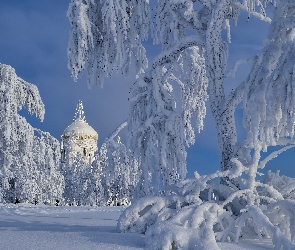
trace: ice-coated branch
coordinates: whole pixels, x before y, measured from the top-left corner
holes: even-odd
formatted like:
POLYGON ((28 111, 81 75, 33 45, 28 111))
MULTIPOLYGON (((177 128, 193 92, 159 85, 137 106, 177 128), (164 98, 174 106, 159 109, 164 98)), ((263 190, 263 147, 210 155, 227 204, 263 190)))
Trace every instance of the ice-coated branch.
POLYGON ((241 59, 235 62, 234 65, 230 71, 229 70, 228 76, 231 77, 235 77, 236 73, 237 69, 238 71, 239 66, 241 66, 243 64, 249 63, 253 63, 255 59, 255 57, 250 57, 252 58, 245 59, 241 59))
POLYGON ((143 73, 147 66, 147 61, 145 49, 141 43, 148 38, 148 32, 151 26, 150 13, 150 9, 146 0, 134 0, 130 1, 110 0, 106 1, 96 0, 72 0, 69 6, 67 14, 71 25, 69 42, 68 47, 68 66, 75 81, 86 70, 88 74, 88 84, 103 84, 103 78, 111 76, 114 72, 118 71, 124 74, 128 74, 131 61, 131 57, 135 57, 136 74, 143 73))
MULTIPOLYGON (((256 183, 256 187, 262 187, 266 189, 269 193, 270 194, 274 197, 272 201, 272 202, 275 201, 282 200, 284 199, 281 193, 272 186, 270 185, 258 182, 256 183)), ((263 199, 262 196, 261 199, 263 199)), ((270 198, 269 196, 268 198, 270 198)))
POLYGON ((290 146, 286 146, 281 149, 274 152, 273 152, 267 156, 264 160, 260 161, 259 166, 259 168, 263 169, 265 167, 266 163, 275 158, 280 154, 283 152, 284 152, 294 147, 295 147, 295 145, 288 145, 290 146))
POLYGON ((178 55, 186 49, 191 47, 195 47, 204 48, 205 44, 205 42, 204 37, 196 36, 189 36, 184 38, 175 45, 172 47, 166 50, 157 56, 154 60, 153 65, 152 63, 152 68, 157 69, 155 68, 160 67, 168 63, 170 63, 178 57, 178 55))
POLYGON ((255 224, 259 229, 264 228, 272 234, 272 241, 275 248, 275 249, 290 250, 294 249, 295 245, 287 238, 279 228, 273 225, 267 216, 263 213, 261 209, 255 206, 251 206, 247 208, 246 209, 245 216, 249 218, 250 217, 252 217, 255 224))
MULTIPOLYGON (((240 1, 235 1, 234 4, 240 9, 248 13, 248 14, 250 18, 250 14, 251 15, 261 20, 266 22, 271 23, 272 20, 268 17, 266 16, 264 8, 262 3, 260 2, 262 1, 256 1, 256 2, 260 3, 259 6, 261 9, 260 8, 260 13, 255 11, 256 10, 250 7, 251 6, 255 5, 253 3, 254 1, 252 0, 246 0, 248 1, 243 1, 243 3, 239 2, 240 1)), ((272 0, 266 0, 268 1, 263 1, 266 2, 272 2, 272 0)))
POLYGON ((294 112, 295 97, 294 93, 294 35, 294 26, 286 28, 283 24, 288 18, 294 18, 294 2, 286 0, 278 1, 274 13, 273 20, 270 26, 270 31, 268 37, 268 42, 255 61, 252 69, 247 80, 244 98, 244 117, 243 124, 248 132, 248 137, 247 142, 250 147, 255 147, 256 142, 259 141, 263 143, 263 149, 270 145, 277 145, 280 139, 285 137, 294 138, 294 123, 295 119, 294 112))
MULTIPOLYGON (((214 173, 209 175, 205 175, 203 180, 202 178, 202 182, 204 183, 208 183, 211 180, 216 179, 214 178, 226 177, 226 176, 230 178, 236 178, 242 175, 242 174, 245 170, 246 169, 238 159, 234 158, 233 157, 232 162, 235 163, 236 168, 232 168, 228 170, 224 171, 217 171, 214 173)), ((200 177, 196 171, 195 174, 195 178, 199 179, 200 177)))
POLYGON ((0 64, 0 78, 1 90, 3 94, 3 100, 7 100, 6 102, 2 103, 3 107, 1 109, 8 112, 12 112, 15 114, 24 107, 27 109, 30 114, 35 114, 40 120, 44 119, 45 108, 40 96, 38 88, 34 85, 27 82, 17 76, 14 69, 10 65, 0 64))
POLYGON ((126 121, 125 121, 119 125, 115 130, 108 138, 108 140, 114 140, 114 139, 122 129, 126 127, 128 125, 126 121))

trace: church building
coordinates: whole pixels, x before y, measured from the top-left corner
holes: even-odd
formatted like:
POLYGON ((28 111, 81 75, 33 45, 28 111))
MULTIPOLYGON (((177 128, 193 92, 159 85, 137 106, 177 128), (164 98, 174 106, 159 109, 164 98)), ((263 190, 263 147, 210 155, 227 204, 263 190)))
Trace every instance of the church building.
POLYGON ((98 134, 86 121, 84 113, 82 101, 79 101, 77 105, 76 111, 73 123, 68 126, 64 131, 61 137, 61 156, 62 162, 68 162, 72 164, 74 157, 78 154, 84 158, 86 162, 92 163, 94 159, 94 154, 97 150, 98 134))

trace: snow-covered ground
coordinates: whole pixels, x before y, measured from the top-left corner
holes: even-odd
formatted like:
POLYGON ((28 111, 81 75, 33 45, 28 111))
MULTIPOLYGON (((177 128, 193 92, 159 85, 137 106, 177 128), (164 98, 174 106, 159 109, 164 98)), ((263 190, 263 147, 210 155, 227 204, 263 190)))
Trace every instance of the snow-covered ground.
MULTIPOLYGON (((124 208, 120 207, 52 207, 54 206, 19 204, 21 205, 0 205, 0 249, 11 250, 30 250, 34 249, 38 250, 53 249, 77 249, 81 250, 98 249, 108 250, 141 249, 145 249, 144 236, 137 234, 125 234, 117 232, 116 227, 117 221, 124 208)), ((250 241, 243 241, 237 245, 232 243, 220 243, 221 250, 246 250, 244 249, 259 250, 272 249, 272 245, 270 241, 261 242, 255 240, 250 241)))

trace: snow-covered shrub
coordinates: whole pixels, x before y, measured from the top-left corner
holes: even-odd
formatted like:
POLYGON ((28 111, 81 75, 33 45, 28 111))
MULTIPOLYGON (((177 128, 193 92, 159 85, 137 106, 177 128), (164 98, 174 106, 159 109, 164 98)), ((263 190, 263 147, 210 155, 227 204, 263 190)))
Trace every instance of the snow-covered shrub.
POLYGON ((210 175, 200 176, 196 171, 194 179, 188 179, 168 187, 170 192, 158 197, 145 197, 134 203, 124 211, 118 222, 118 230, 122 232, 139 232, 145 234, 147 249, 182 249, 215 250, 219 248, 216 242, 221 241, 231 241, 237 243, 240 237, 247 238, 271 238, 276 249, 290 250, 295 248, 295 230, 294 226, 295 202, 290 200, 285 200, 279 192, 267 184, 252 179, 248 174, 258 167, 254 165, 245 168, 237 159, 233 159, 236 167, 225 172, 218 172, 210 175), (226 176, 237 179, 246 173, 248 182, 243 189, 238 190, 234 187, 231 188, 225 185, 214 183, 214 179, 226 176), (258 191, 262 188, 268 189, 269 196, 261 196, 258 191), (227 194, 223 193, 222 197, 227 199, 218 199, 218 193, 225 189, 227 194))

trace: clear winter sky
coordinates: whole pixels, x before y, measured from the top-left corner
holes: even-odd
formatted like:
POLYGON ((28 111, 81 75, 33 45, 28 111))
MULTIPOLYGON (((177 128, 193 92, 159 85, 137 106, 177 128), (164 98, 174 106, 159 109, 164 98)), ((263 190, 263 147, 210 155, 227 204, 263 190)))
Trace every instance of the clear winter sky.
MULTIPOLYGON (((0 45, 0 63, 11 65, 16 71, 17 75, 25 80, 38 86, 43 101, 45 105, 45 118, 42 123, 25 112, 21 112, 33 126, 49 132, 59 140, 64 129, 72 122, 78 100, 82 100, 87 121, 99 134, 99 147, 118 125, 125 120, 128 114, 128 94, 130 86, 135 82, 135 76, 131 73, 128 78, 117 74, 112 78, 107 80, 103 88, 95 86, 88 90, 85 77, 76 82, 73 81, 67 68, 67 49, 69 29, 69 24, 66 13, 70 0, 0 0, 0 22, 1 26, 0 45)), ((237 28, 232 25, 232 42, 230 46, 229 68, 233 65, 234 61, 239 58, 247 58, 255 54, 262 48, 263 40, 267 33, 268 25, 251 17, 247 23, 247 15, 243 14, 239 19, 237 28)), ((218 169, 218 159, 215 127, 208 107, 207 116, 205 122, 205 129, 197 135, 196 144, 188 150, 188 176, 192 176, 195 169, 204 175, 218 169)), ((283 154, 268 164, 266 169, 281 169, 281 173, 295 177, 295 149, 283 154)), ((236 78, 227 79, 227 91, 231 90, 235 84, 240 82, 244 79, 249 66, 245 65, 237 72, 236 78)), ((150 61, 160 48, 154 49, 150 40, 146 44, 150 61)), ((241 124, 241 110, 237 110, 237 123, 241 124)), ((240 139, 244 134, 241 125, 238 129, 240 139)))

